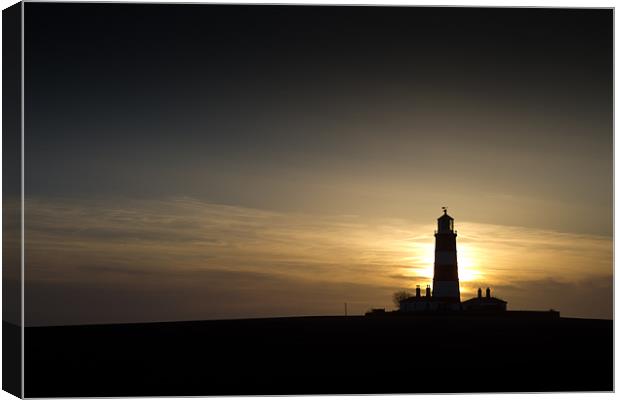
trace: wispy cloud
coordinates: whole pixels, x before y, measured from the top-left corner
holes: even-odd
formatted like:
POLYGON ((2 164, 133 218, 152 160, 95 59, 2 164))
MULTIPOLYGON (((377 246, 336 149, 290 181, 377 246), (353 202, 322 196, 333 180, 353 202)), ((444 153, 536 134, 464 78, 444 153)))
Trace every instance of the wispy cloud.
MULTIPOLYGON (((66 297, 79 288, 97 287, 103 302, 121 289, 128 307, 116 310, 121 320, 133 309, 138 320, 153 313, 140 314, 138 304, 144 304, 144 290, 146 284, 163 293, 177 292, 174 296, 187 300, 173 301, 159 319, 173 318, 175 308, 179 317, 192 314, 196 317, 253 315, 248 306, 236 301, 208 301, 208 309, 186 306, 192 302, 205 303, 206 293, 225 286, 228 293, 245 293, 253 307, 261 307, 263 314, 278 315, 284 311, 278 302, 297 304, 323 301, 328 286, 330 308, 320 306, 303 308, 309 313, 339 312, 341 303, 353 292, 367 306, 389 304, 390 291, 431 282, 433 256, 433 224, 419 225, 403 219, 374 219, 352 215, 318 215, 278 212, 202 202, 188 197, 160 200, 107 199, 97 200, 29 199, 26 203, 26 275, 33 312, 26 317, 34 325, 46 314, 45 321, 95 321, 98 317, 78 307, 72 314, 48 299, 50 295, 66 297), (288 300, 280 295, 284 292, 291 296, 288 300)), ((460 269, 463 294, 472 295, 477 285, 487 285, 517 295, 510 287, 520 281, 544 282, 550 280, 566 284, 566 296, 573 296, 572 286, 589 279, 608 279, 612 272, 612 251, 610 238, 457 221, 460 269)), ((115 318, 112 310, 101 313, 108 321, 115 318)), ((582 316, 588 314, 581 308, 576 308, 582 316)))

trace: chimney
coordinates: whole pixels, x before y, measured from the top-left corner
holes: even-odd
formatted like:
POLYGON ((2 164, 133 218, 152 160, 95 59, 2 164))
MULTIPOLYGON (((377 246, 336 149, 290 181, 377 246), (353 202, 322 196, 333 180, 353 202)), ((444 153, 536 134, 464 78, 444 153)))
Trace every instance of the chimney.
POLYGON ((490 294, 490 288, 486 288, 486 298, 490 298, 491 297, 490 294))
POLYGON ((426 290, 426 297, 430 297, 429 298, 431 297, 431 290, 430 285, 427 285, 426 290))
POLYGON ((478 288, 477 295, 478 298, 481 298, 482 297, 482 293, 481 288, 478 288))
POLYGON ((416 285, 416 297, 419 298, 420 298, 421 294, 421 292, 420 285, 416 285))

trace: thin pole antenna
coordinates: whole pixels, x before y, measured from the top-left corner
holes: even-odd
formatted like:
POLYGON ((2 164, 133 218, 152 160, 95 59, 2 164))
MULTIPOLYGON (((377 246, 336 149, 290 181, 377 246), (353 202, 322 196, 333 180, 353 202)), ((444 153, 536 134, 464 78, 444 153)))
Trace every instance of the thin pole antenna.
POLYGON ((347 304, 345 301, 344 306, 345 316, 346 316, 348 315, 347 304))

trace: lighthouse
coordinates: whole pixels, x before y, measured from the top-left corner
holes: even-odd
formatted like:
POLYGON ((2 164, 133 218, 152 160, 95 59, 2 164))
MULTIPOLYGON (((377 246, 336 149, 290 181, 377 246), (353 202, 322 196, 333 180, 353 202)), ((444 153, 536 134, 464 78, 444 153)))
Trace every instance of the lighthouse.
POLYGON ((432 291, 429 285, 426 286, 426 296, 422 296, 420 286, 417 286, 415 296, 410 296, 399 301, 399 313, 437 313, 443 315, 454 312, 463 312, 477 315, 481 312, 488 313, 500 313, 506 311, 506 301, 491 296, 490 288, 486 288, 486 297, 482 298, 482 290, 478 288, 478 297, 462 302, 460 300, 460 293, 456 246, 456 239, 457 233, 454 229, 454 219, 448 215, 446 207, 443 207, 443 215, 437 219, 437 229, 435 233, 435 252, 434 273, 432 291))
POLYGON ((454 219, 447 214, 447 208, 443 207, 444 214, 438 218, 438 226, 435 235, 435 256, 432 298, 439 300, 440 299, 450 303, 460 303, 460 295, 456 246, 456 238, 457 234, 454 228, 454 219))

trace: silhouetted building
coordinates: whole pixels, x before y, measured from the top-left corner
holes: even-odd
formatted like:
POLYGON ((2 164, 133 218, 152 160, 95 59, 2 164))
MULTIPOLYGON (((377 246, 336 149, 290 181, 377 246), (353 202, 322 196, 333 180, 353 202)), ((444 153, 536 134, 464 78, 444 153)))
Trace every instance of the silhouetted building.
POLYGON ((507 302, 503 300, 493 297, 491 297, 491 293, 490 288, 486 288, 486 294, 483 298, 481 288, 478 289, 477 297, 467 300, 461 303, 464 311, 484 311, 482 312, 491 311, 491 312, 498 311, 506 311, 507 302))
POLYGON ((454 219, 447 214, 447 209, 444 207, 444 214, 438 220, 438 228, 435 234, 435 255, 433 285, 433 297, 437 299, 441 299, 447 302, 456 303, 460 302, 460 295, 457 258, 456 245, 456 238, 457 234, 454 228, 454 219))
POLYGON ((401 311, 424 311, 437 310, 439 306, 437 302, 433 302, 430 285, 427 285, 426 289, 425 296, 421 296, 421 290, 419 284, 416 288, 416 294, 414 297, 410 297, 399 302, 399 306, 401 311))
POLYGON ((416 295, 405 299, 399 302, 399 309, 403 312, 448 311, 490 310, 497 311, 505 311, 507 302, 490 296, 490 289, 487 288, 487 296, 483 299, 480 288, 477 297, 461 303, 458 270, 456 243, 457 232, 454 228, 454 219, 447 214, 447 210, 444 206, 442 216, 438 218, 438 224, 435 233, 435 256, 432 294, 430 285, 427 285, 425 297, 421 295, 420 285, 416 286, 416 295))

